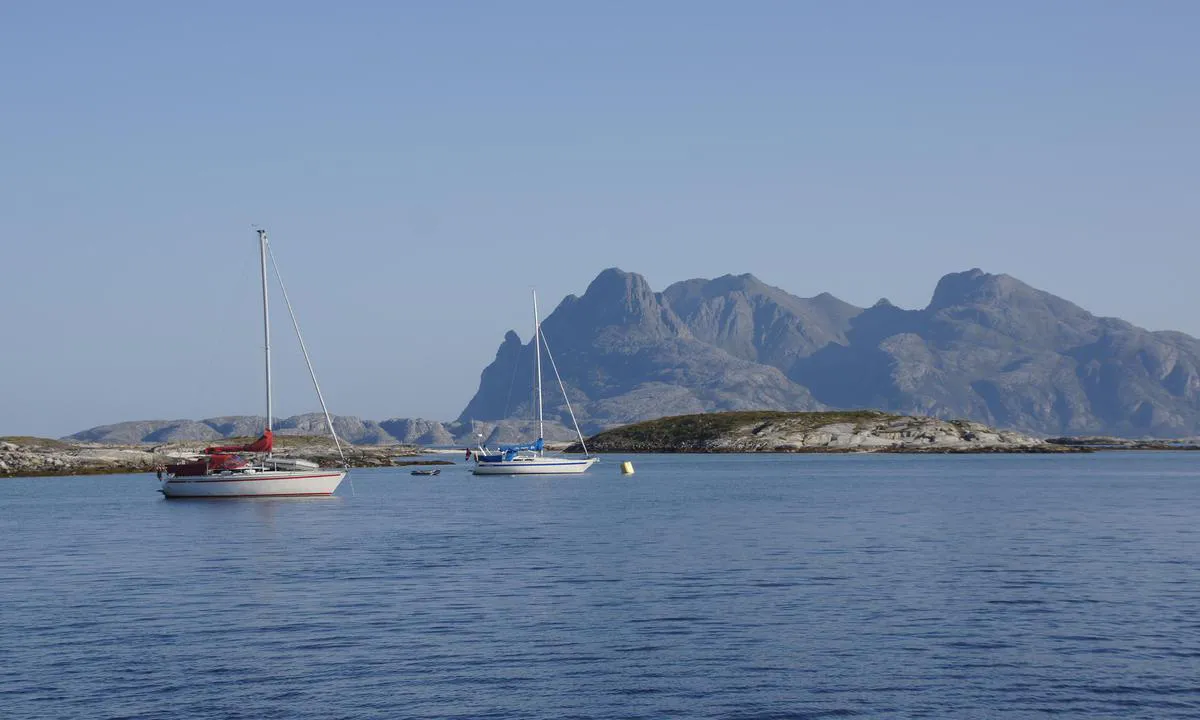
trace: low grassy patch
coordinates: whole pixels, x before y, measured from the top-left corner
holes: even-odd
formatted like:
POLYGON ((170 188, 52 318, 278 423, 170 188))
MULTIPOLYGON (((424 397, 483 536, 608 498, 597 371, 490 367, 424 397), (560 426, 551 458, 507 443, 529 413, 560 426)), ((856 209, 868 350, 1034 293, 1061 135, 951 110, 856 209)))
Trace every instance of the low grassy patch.
POLYGON ((7 442, 28 448, 48 450, 62 450, 69 449, 76 446, 71 443, 60 440, 27 436, 0 436, 0 441, 7 442))
POLYGON ((812 412, 767 411, 763 410, 708 413, 666 417, 613 429, 597 434, 588 440, 589 445, 601 449, 606 446, 626 446, 668 448, 698 448, 741 428, 765 429, 768 425, 785 424, 792 430, 812 429, 835 423, 848 423, 857 425, 864 422, 873 422, 898 417, 871 410, 812 412))

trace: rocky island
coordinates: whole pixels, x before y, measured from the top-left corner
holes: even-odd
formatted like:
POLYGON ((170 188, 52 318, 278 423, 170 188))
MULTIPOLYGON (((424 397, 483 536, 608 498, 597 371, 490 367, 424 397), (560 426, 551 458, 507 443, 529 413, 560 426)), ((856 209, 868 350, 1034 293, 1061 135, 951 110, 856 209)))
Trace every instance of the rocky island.
MULTIPOLYGON (((197 456, 208 443, 180 442, 157 444, 120 444, 84 442, 28 437, 0 437, 0 477, 105 474, 153 472, 157 466, 197 456)), ((420 454, 418 447, 407 445, 389 445, 379 446, 342 444, 349 467, 382 467, 413 464, 453 464, 446 461, 421 461, 406 459, 420 454)), ((341 467, 342 461, 331 438, 276 434, 274 455, 314 461, 326 467, 341 467)), ((233 438, 230 444, 251 442, 254 438, 233 438)))
MULTIPOLYGON (((878 411, 854 410, 822 412, 748 411, 697 414, 668 417, 626 426, 600 433, 587 440, 588 451, 597 452, 705 453, 782 452, 791 453, 818 452, 981 453, 1056 453, 1089 451, 1084 447, 1055 444, 1014 431, 1000 430, 976 422, 890 414, 878 411)), ((567 450, 577 452, 581 450, 577 442, 567 450)))

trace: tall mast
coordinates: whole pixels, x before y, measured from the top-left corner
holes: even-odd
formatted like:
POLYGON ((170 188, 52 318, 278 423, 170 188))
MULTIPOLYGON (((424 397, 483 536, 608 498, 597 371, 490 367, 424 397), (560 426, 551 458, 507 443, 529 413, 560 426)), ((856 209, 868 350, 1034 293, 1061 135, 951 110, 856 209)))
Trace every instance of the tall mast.
POLYGON ((265 356, 266 406, 266 429, 271 431, 272 421, 271 361, 270 356, 270 343, 268 297, 267 260, 267 232, 263 229, 257 229, 260 242, 260 250, 263 314, 263 321, 265 356))
POLYGON ((533 290, 533 303, 535 323, 536 376, 537 397, 538 411, 538 439, 544 438, 543 423, 543 404, 541 380, 540 337, 540 322, 538 318, 538 312, 536 294, 536 290, 533 290))

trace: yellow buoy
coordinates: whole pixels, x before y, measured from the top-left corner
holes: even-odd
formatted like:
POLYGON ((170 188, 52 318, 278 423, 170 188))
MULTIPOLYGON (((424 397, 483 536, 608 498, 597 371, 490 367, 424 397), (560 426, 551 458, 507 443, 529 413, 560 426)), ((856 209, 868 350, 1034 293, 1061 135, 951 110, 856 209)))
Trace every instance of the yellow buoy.
POLYGON ((622 474, 626 475, 630 475, 634 474, 634 470, 633 465, 631 461, 624 461, 621 466, 622 474))

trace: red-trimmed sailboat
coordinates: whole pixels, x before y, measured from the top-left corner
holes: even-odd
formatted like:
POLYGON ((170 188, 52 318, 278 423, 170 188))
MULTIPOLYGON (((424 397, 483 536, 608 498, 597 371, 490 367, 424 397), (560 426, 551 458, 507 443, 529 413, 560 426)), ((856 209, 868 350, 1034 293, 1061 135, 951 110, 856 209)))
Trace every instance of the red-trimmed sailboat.
MULTIPOLYGON (((261 437, 249 444, 207 447, 202 456, 186 462, 166 466, 160 490, 167 498, 212 498, 328 496, 334 492, 347 472, 341 469, 322 469, 314 462, 291 458, 277 458, 272 455, 274 436, 271 427, 272 407, 270 342, 267 267, 268 256, 275 266, 269 247, 266 230, 258 231, 260 250, 265 350, 266 402, 266 427, 261 437)), ((284 286, 276 265, 275 272, 282 291, 331 434, 341 455, 341 447, 324 401, 284 286)))

